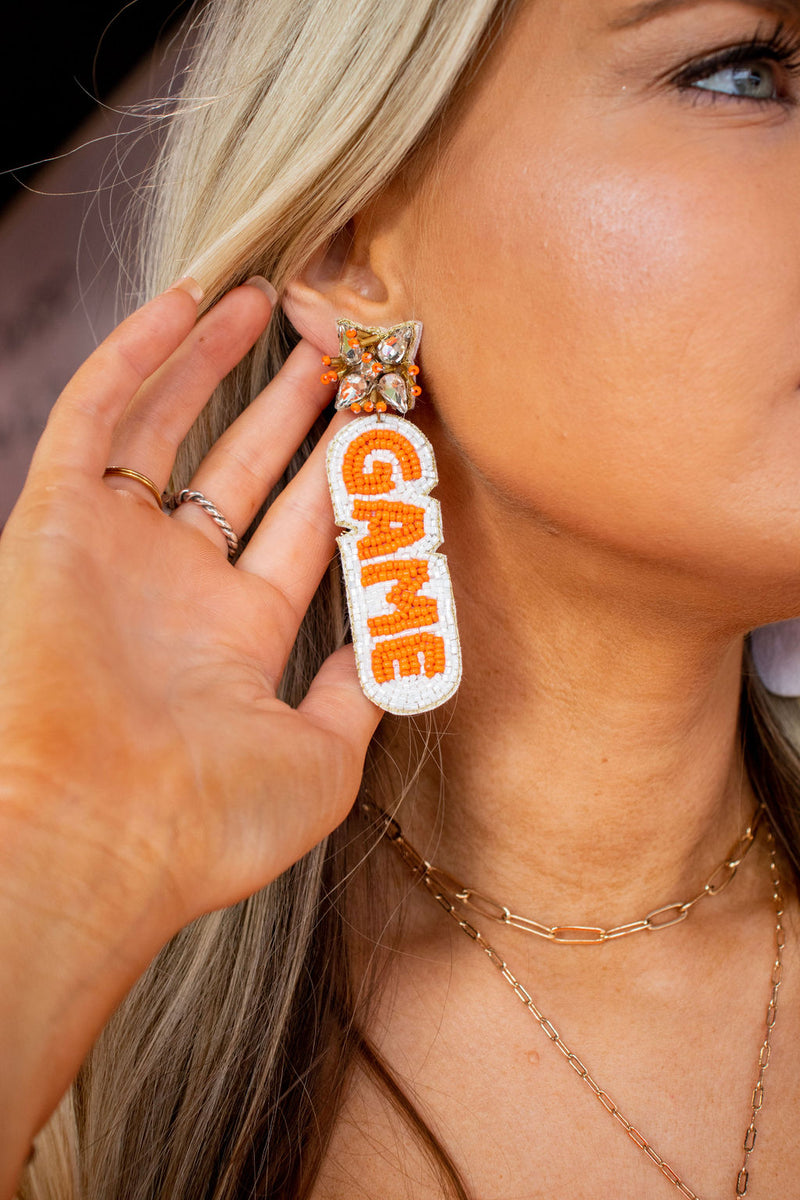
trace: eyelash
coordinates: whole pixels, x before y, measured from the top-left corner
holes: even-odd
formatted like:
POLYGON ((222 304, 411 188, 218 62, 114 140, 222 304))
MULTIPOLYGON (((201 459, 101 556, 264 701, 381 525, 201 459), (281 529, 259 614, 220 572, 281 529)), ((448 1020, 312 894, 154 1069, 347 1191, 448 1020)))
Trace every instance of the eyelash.
POLYGON ((750 41, 729 47, 705 58, 687 65, 673 78, 672 83, 685 93, 691 93, 692 102, 744 101, 761 106, 779 104, 786 108, 798 103, 797 99, 790 97, 751 97, 696 87, 691 85, 726 68, 747 63, 764 62, 778 64, 790 76, 800 76, 800 33, 787 30, 781 21, 767 37, 758 31, 750 41))

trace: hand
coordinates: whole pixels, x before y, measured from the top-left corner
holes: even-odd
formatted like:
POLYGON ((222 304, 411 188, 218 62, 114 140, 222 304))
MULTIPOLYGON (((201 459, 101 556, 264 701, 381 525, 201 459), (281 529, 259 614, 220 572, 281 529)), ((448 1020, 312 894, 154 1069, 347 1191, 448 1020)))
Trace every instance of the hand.
MULTIPOLYGON (((272 507, 234 567, 227 561, 225 537, 204 511, 190 502, 168 517, 139 482, 102 474, 109 463, 133 467, 165 488, 179 443, 216 385, 253 344, 269 319, 269 300, 258 288, 244 285, 230 293, 196 323, 196 303, 180 286, 162 294, 119 326, 79 370, 57 402, 32 463, 29 478, 0 542, 0 829, 3 915, 12 922, 6 949, 11 962, 37 939, 46 959, 29 969, 38 989, 51 987, 50 1008, 73 994, 76 977, 92 976, 95 1001, 59 1029, 75 1052, 66 1055, 64 1087, 119 995, 168 937, 197 914, 244 898, 279 874, 343 820, 357 793, 364 755, 381 714, 361 693, 350 647, 329 657, 296 711, 277 699, 276 690, 304 612, 336 547, 325 475, 323 443, 272 507)), ((276 377, 208 453, 189 485, 211 498, 239 535, 243 533, 330 396, 319 380, 319 354, 302 342, 276 377)))

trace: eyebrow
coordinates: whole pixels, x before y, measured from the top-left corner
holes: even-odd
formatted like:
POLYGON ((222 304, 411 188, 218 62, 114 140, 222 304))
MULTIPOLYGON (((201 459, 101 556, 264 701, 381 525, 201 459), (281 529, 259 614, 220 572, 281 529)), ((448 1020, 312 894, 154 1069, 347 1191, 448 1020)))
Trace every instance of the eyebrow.
MULTIPOLYGON (((646 22, 672 11, 685 8, 695 7, 709 0, 645 0, 610 22, 609 28, 616 30, 629 28, 646 22)), ((796 19, 800 17, 800 0, 740 0, 745 7, 755 8, 796 19)))

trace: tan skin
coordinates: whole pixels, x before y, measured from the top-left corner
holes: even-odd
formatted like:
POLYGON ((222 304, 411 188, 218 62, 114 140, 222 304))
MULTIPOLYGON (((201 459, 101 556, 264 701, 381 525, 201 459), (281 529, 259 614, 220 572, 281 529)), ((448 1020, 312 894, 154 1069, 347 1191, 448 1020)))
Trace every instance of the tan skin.
MULTIPOLYGON (((696 890, 732 842, 754 807, 736 749, 736 716, 742 637, 749 627, 800 612, 800 492, 797 487, 800 125, 800 79, 767 65, 763 103, 673 82, 684 64, 772 29, 776 18, 747 3, 705 0, 626 31, 606 27, 632 9, 630 0, 540 0, 523 6, 465 96, 443 155, 413 194, 392 188, 355 223, 349 253, 320 255, 288 290, 284 306, 305 338, 290 365, 211 453, 194 479, 242 531, 326 398, 317 374, 339 312, 378 325, 417 315, 424 323, 421 423, 433 440, 464 650, 465 682, 445 716, 446 822, 434 856, 456 874, 539 919, 617 924, 696 890)), ((178 288, 136 313, 84 366, 59 401, 2 544, 0 563, 2 942, 2 1195, 8 1195, 28 1145, 116 1002, 161 944, 188 919, 264 885, 345 815, 379 714, 359 693, 349 650, 329 661, 298 714, 279 706, 273 690, 302 612, 334 548, 321 454, 314 458, 232 570, 214 526, 189 506, 168 521, 136 484, 101 480, 107 461, 135 464, 164 487, 176 445, 216 382, 245 352, 269 318, 269 301, 254 287, 235 290, 194 327, 194 302, 178 288)), ((493 940, 579 1055, 689 1184, 703 1196, 732 1194, 763 1026, 774 934, 765 843, 758 842, 734 886, 677 929, 589 949, 553 947, 499 931, 493 940)), ((415 897, 375 1035, 388 1059, 418 1094, 480 1200, 677 1194, 620 1133, 481 956, 424 895, 415 897)), ((357 1080, 319 1183, 318 1198, 435 1196, 407 1135, 357 1080)), ((791 897, 785 981, 753 1171, 754 1195, 790 1195, 800 1172, 797 914, 791 897)), ((431 856, 438 778, 427 771, 408 831, 431 856)), ((731 91, 724 70, 712 87, 731 91)))

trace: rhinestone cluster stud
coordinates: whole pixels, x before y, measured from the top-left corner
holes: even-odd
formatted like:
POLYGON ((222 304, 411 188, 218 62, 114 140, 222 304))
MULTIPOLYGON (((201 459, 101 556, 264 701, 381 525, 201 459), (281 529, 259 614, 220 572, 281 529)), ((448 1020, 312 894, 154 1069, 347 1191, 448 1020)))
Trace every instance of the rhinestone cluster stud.
POLYGON ((323 356, 322 363, 328 368, 321 378, 323 383, 338 383, 335 409, 347 409, 355 413, 385 413, 389 408, 403 416, 412 409, 421 389, 417 380, 419 369, 414 362, 421 334, 421 321, 407 321, 389 328, 365 327, 343 317, 336 322, 340 345, 338 357, 323 356))

